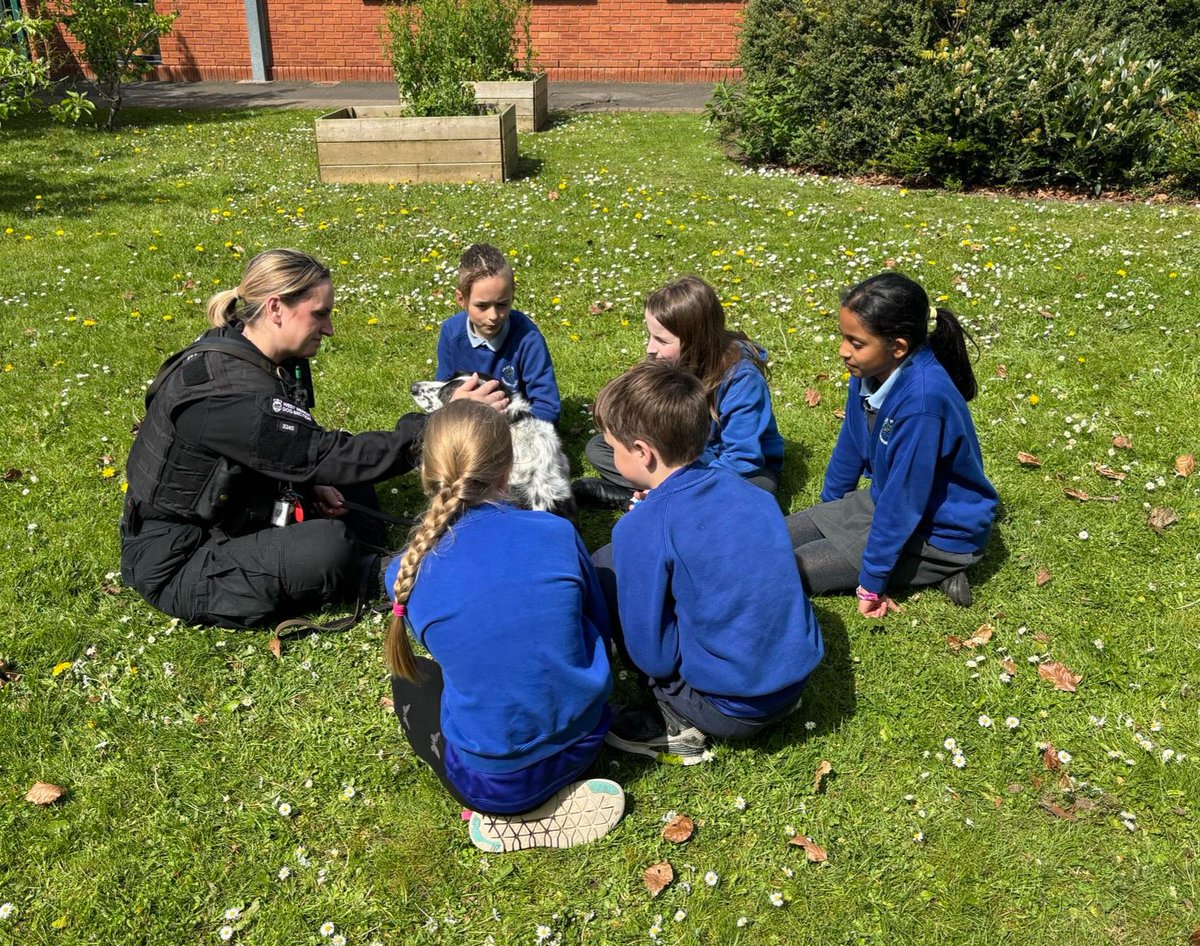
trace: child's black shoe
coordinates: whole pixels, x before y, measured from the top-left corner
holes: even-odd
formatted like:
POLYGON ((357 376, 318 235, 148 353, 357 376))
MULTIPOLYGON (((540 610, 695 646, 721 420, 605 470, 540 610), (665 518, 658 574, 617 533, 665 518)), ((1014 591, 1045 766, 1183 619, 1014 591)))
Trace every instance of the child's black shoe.
POLYGON ((959 572, 944 579, 938 584, 938 588, 956 605, 962 607, 969 607, 972 603, 973 598, 971 588, 965 572, 959 572))
POLYGON ((680 719, 660 703, 648 708, 622 708, 616 709, 611 727, 605 738, 607 744, 623 751, 646 756, 668 764, 691 765, 706 761, 712 757, 707 745, 707 736, 697 728, 680 719))
POLYGON ((632 499, 632 491, 626 488, 597 477, 589 477, 573 481, 570 486, 577 505, 626 510, 632 499))

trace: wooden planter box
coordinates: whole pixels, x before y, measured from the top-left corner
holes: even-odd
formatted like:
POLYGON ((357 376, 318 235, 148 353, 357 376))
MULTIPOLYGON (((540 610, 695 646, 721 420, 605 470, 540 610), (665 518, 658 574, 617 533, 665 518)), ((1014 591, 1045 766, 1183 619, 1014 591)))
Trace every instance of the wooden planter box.
POLYGON ((548 124, 548 80, 546 74, 542 73, 532 80, 481 81, 474 83, 476 103, 492 105, 498 108, 510 104, 516 107, 518 132, 541 131, 548 124))
POLYGON ((450 117, 416 117, 400 115, 402 109, 398 106, 349 106, 316 119, 315 126, 320 180, 325 183, 365 183, 502 181, 514 176, 517 164, 517 110, 509 105, 493 115, 450 117))

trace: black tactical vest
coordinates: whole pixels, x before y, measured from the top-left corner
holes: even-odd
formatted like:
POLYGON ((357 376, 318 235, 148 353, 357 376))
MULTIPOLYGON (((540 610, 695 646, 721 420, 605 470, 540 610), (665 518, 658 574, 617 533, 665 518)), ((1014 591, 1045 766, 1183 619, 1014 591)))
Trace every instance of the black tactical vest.
POLYGON ((311 389, 247 344, 226 334, 230 329, 211 331, 166 361, 146 393, 146 415, 138 430, 127 461, 128 499, 137 505, 141 516, 208 524, 217 523, 242 469, 198 445, 183 440, 176 432, 174 419, 184 407, 213 395, 230 391, 284 392, 307 410, 311 389))

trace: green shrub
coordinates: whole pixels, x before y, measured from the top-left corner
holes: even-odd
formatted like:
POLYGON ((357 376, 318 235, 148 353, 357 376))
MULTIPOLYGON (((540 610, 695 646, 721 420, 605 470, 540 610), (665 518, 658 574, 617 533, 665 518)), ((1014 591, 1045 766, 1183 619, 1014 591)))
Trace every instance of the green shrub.
POLYGON ((144 76, 152 67, 138 54, 141 49, 170 33, 178 13, 157 14, 152 3, 140 3, 135 0, 70 0, 57 3, 54 8, 56 15, 79 43, 82 57, 94 74, 97 93, 108 108, 104 128, 111 131, 122 102, 121 87, 123 83, 144 76))
POLYGON ((48 49, 42 49, 37 57, 30 56, 27 44, 38 43, 52 29, 51 21, 22 17, 12 20, 0 19, 0 124, 17 115, 27 113, 40 106, 44 106, 57 121, 74 121, 94 110, 94 104, 75 91, 69 92, 60 102, 46 104, 43 94, 54 86, 51 76, 51 60, 48 49))
POLYGON ((1200 114, 1191 109, 1175 116, 1163 135, 1164 148, 1166 153, 1165 164, 1168 176, 1164 182, 1171 190, 1191 195, 1200 193, 1200 114))
POLYGON ((474 94, 469 82, 531 76, 534 64, 530 27, 530 8, 528 0, 415 0, 400 7, 389 7, 382 36, 402 100, 411 114, 425 116, 471 114, 474 110, 474 94), (516 36, 519 28, 524 36, 522 63, 518 63, 516 36))
POLYGON ((1135 0, 1119 5, 1103 0, 1068 0, 1055 4, 1022 0, 750 0, 739 54, 745 80, 717 87, 709 112, 722 135, 751 160, 791 165, 824 172, 849 173, 880 168, 909 180, 945 184, 1062 184, 1095 188, 1142 185, 1165 173, 1164 149, 1160 145, 1174 88, 1185 90, 1184 103, 1196 87, 1200 52, 1200 2, 1173 0, 1135 0))

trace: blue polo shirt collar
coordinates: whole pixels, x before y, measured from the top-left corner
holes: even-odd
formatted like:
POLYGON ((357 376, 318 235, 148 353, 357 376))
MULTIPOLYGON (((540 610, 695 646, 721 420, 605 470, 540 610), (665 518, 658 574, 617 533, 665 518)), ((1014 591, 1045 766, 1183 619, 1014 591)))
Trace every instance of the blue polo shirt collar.
POLYGON ((476 333, 468 317, 466 325, 467 336, 472 348, 486 347, 493 352, 498 352, 503 345, 511 329, 511 318, 506 320, 499 333, 493 339, 486 339, 476 333))
POLYGON ((896 369, 883 383, 876 385, 874 379, 864 379, 860 386, 860 395, 865 399, 867 409, 876 413, 882 406, 888 394, 896 383, 902 371, 909 366, 912 360, 911 355, 904 359, 896 369))

